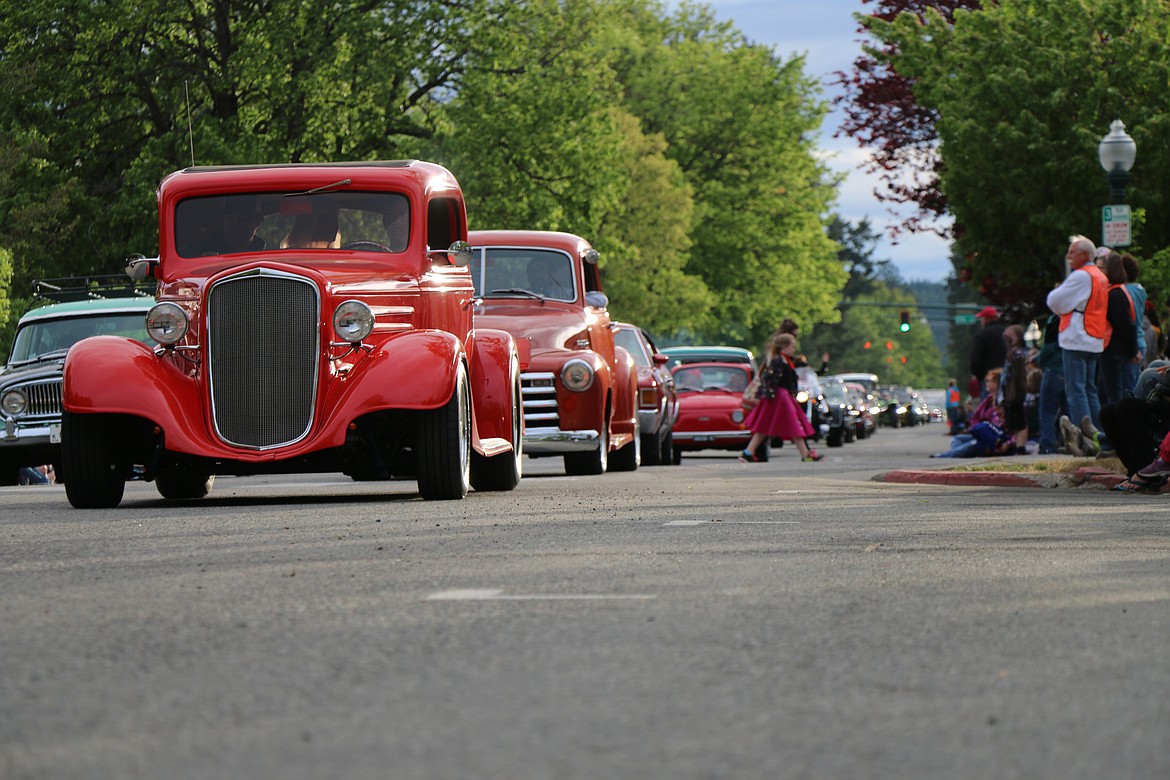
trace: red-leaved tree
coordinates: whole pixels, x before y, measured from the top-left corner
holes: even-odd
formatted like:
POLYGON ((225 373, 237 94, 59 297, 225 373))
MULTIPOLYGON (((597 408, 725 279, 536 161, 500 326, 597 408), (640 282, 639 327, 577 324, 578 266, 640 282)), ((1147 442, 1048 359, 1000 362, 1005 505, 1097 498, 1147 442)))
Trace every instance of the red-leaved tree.
MULTIPOLYGON (((915 98, 913 81, 901 76, 889 64, 869 53, 855 59, 852 72, 837 72, 835 82, 843 91, 833 102, 844 109, 845 118, 837 134, 854 138, 860 146, 870 149, 874 155, 865 167, 866 172, 878 174, 882 185, 873 192, 880 201, 903 205, 913 205, 916 211, 894 227, 893 231, 930 232, 948 236, 948 230, 939 225, 938 218, 946 212, 947 200, 938 187, 938 174, 941 162, 936 152, 935 112, 918 104, 915 98)), ((921 19, 929 8, 937 9, 949 22, 957 9, 978 9, 982 7, 980 0, 862 0, 863 4, 873 6, 869 16, 888 21, 903 13, 913 13, 921 19)), ((884 55, 894 55, 898 52, 891 44, 877 49, 884 55)), ((862 24, 858 31, 864 35, 867 29, 862 24)))

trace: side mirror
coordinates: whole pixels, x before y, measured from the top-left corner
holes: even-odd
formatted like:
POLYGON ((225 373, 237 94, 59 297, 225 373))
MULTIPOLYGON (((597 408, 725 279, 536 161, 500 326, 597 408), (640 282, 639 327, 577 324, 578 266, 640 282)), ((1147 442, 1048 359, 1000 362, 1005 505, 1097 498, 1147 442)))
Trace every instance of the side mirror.
POLYGON ((608 298, 605 293, 598 291, 588 291, 585 295, 586 305, 596 308, 607 308, 608 304, 608 298))
POLYGON ((136 254, 127 258, 125 269, 126 273, 133 282, 140 282, 153 275, 153 271, 158 264, 158 258, 147 258, 140 254, 136 254))
POLYGON ((472 260, 473 252, 471 245, 466 241, 459 240, 452 243, 448 251, 452 264, 458 267, 465 267, 469 266, 472 260))
POLYGON ((652 362, 657 366, 664 366, 669 360, 668 356, 660 353, 654 353, 652 356, 652 362))

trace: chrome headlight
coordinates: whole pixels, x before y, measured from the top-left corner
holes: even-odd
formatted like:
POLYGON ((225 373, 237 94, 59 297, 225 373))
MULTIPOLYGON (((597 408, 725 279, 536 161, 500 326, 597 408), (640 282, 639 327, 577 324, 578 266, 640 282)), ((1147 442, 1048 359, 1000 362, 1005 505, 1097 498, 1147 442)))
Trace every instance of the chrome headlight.
POLYGON ((595 373, 593 368, 588 362, 578 359, 566 361, 561 371, 561 380, 566 389, 576 392, 582 392, 590 388, 594 380, 595 373))
POLYGON ((731 416, 732 421, 737 424, 743 422, 745 418, 745 412, 741 409, 737 409, 732 411, 731 416))
POLYGON ((18 416, 24 413, 27 407, 27 397, 22 391, 15 389, 4 393, 0 400, 0 407, 5 415, 18 416))
POLYGON ((809 399, 809 392, 802 390, 795 395, 795 399, 798 404, 802 404, 806 403, 809 399))
POLYGON ((371 333, 375 323, 375 318, 370 308, 365 303, 355 300, 347 300, 339 305, 335 311, 333 318, 333 325, 336 333, 341 340, 351 344, 355 344, 362 341, 371 333))
POLYGON ((178 305, 172 302, 164 302, 157 304, 149 310, 146 319, 146 329, 149 336, 160 344, 171 345, 182 339, 188 330, 189 322, 185 311, 178 305))

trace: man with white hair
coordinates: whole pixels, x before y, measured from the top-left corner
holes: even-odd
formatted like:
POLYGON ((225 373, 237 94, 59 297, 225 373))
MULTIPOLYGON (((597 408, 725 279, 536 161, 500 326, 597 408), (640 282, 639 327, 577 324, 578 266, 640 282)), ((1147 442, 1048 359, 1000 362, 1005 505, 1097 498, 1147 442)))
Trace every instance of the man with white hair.
POLYGON ((1047 307, 1060 317, 1058 342, 1061 348, 1069 416, 1075 426, 1087 417, 1099 428, 1099 401, 1096 378, 1099 360, 1110 330, 1106 315, 1109 284, 1104 274, 1094 263, 1096 252, 1093 242, 1083 236, 1072 236, 1066 255, 1070 270, 1065 280, 1047 295, 1047 307))

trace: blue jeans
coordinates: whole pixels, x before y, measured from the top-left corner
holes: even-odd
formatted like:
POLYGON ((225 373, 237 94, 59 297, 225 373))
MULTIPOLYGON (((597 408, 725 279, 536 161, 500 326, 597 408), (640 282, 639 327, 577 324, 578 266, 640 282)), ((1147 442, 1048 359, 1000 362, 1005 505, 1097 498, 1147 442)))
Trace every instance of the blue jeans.
POLYGON ((1055 453, 1064 441, 1059 431, 1058 421, 1061 413, 1066 409, 1064 376, 1062 372, 1054 369, 1044 369, 1042 377, 1039 401, 1039 449, 1041 453, 1055 453))
POLYGON ((1100 427, 1099 418, 1100 401, 1097 386, 1097 376, 1100 354, 1082 351, 1063 349, 1062 354, 1064 372, 1065 392, 1071 422, 1078 426, 1084 417, 1089 416, 1095 427, 1100 427))

